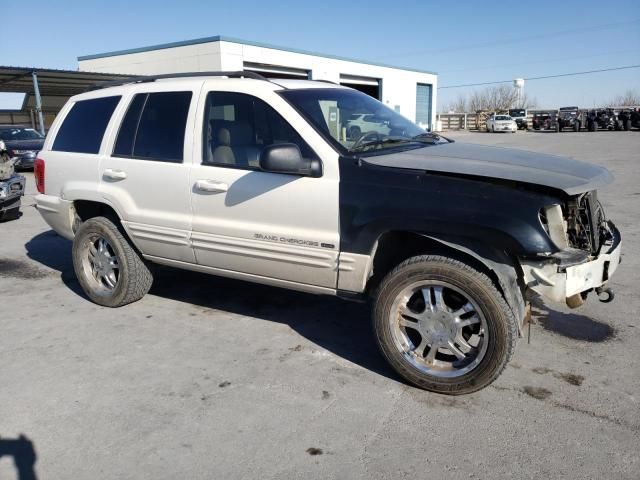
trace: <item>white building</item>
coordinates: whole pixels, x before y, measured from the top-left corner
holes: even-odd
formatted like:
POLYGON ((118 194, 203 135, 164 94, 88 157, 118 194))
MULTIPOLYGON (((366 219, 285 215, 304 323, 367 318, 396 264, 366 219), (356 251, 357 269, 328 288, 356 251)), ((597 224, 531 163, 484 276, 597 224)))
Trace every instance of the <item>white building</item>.
POLYGON ((369 94, 424 127, 431 128, 435 121, 437 82, 437 75, 432 72, 414 70, 334 56, 258 43, 220 36, 192 40, 78 57, 79 69, 83 71, 147 75, 184 72, 211 71, 254 71, 271 78, 307 78, 317 80, 327 80, 352 87, 369 94))

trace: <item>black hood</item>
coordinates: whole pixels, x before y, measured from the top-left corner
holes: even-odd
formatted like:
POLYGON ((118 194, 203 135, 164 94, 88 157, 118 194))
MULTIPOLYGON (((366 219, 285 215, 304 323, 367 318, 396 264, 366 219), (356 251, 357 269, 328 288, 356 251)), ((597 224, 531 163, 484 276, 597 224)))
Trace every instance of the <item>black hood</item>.
POLYGON ((434 145, 414 150, 371 156, 364 159, 366 163, 380 166, 467 175, 507 180, 539 185, 563 191, 570 195, 581 193, 592 190, 612 182, 613 178, 609 171, 602 167, 564 157, 521 150, 455 142, 434 145))
POLYGON ((21 140, 4 140, 7 149, 20 150, 31 150, 38 151, 42 149, 44 142, 44 137, 43 139, 21 140))

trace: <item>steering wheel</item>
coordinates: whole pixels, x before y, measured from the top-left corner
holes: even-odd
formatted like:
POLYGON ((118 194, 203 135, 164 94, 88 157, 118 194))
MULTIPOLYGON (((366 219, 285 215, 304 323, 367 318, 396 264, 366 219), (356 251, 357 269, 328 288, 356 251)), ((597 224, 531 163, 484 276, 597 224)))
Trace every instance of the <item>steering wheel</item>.
POLYGON ((369 131, 371 132, 367 132, 358 138, 351 147, 352 150, 358 147, 363 143, 366 141, 381 141, 383 136, 379 133, 375 131, 369 131))

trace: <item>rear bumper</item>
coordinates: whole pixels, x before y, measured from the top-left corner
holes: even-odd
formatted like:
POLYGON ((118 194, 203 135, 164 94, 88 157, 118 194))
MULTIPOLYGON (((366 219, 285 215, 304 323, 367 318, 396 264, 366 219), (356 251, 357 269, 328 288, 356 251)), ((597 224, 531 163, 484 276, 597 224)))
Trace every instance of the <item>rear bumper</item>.
POLYGON ((604 286, 615 272, 620 262, 622 242, 620 233, 614 225, 609 223, 613 238, 602 246, 600 254, 596 257, 592 257, 587 261, 574 265, 564 267, 555 260, 544 259, 540 260, 521 260, 521 265, 524 275, 524 280, 527 288, 545 297, 558 302, 565 302, 567 298, 604 286))
POLYGON ((73 202, 61 199, 60 197, 48 195, 40 194, 35 196, 36 207, 43 218, 52 229, 65 238, 72 240, 74 236, 73 225, 75 216, 75 212, 73 206, 73 202))

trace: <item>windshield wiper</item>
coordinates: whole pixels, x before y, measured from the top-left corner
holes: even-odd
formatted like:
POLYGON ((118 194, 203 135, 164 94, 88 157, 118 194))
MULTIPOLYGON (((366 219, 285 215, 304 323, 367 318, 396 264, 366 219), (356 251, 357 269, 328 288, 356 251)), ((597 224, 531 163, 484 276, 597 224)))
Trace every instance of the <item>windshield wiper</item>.
POLYGON ((390 137, 385 139, 373 140, 361 143, 350 149, 349 151, 352 152, 360 151, 368 147, 382 145, 387 145, 403 143, 411 143, 420 141, 411 138, 397 137, 390 137))
POLYGON ((421 141, 427 143, 435 144, 442 143, 443 140, 449 143, 453 143, 455 141, 432 132, 425 132, 411 138, 411 140, 416 141, 421 141))

